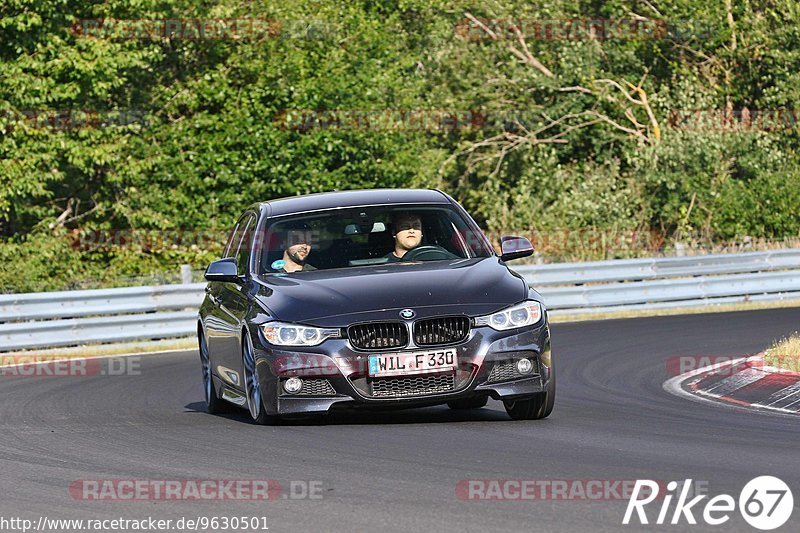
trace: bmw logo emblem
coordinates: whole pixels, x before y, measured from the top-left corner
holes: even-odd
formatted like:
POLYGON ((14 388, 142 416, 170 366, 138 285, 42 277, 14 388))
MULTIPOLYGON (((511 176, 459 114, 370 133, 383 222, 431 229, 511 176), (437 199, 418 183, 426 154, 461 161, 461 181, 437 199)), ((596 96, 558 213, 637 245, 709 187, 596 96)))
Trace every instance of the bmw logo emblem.
POLYGON ((409 320, 415 317, 416 313, 411 309, 403 309, 400 313, 400 317, 404 319, 409 320))

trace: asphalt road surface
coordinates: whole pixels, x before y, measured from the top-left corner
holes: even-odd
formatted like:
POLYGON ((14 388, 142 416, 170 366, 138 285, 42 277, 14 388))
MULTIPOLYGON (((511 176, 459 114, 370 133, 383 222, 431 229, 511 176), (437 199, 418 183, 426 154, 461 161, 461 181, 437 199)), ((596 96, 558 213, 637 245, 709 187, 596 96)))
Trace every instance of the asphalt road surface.
MULTIPOLYGON (((694 402, 665 393, 670 357, 689 355, 744 355, 758 352, 774 339, 800 329, 800 308, 763 311, 559 324, 553 326, 553 352, 559 369, 555 412, 544 421, 512 422, 497 401, 473 412, 456 412, 444 407, 394 412, 347 413, 278 427, 258 427, 241 415, 214 416, 204 413, 197 352, 144 356, 124 375, 0 377, 2 428, 0 434, 1 518, 62 519, 261 517, 270 531, 724 531, 755 531, 735 510, 725 526, 688 525, 685 520, 674 526, 621 525, 626 499, 588 500, 463 500, 465 480, 606 480, 698 480, 708 493, 738 495, 747 481, 759 475, 777 475, 794 490, 795 513, 781 531, 797 531, 800 520, 800 420, 793 416, 750 412, 694 402), (88 500, 68 490, 81 480, 131 480, 270 479, 280 483, 283 496, 271 501, 88 500), (302 498, 308 481, 316 498, 302 498)), ((647 508, 650 521, 655 521, 660 503, 647 508)), ((702 524, 702 508, 694 517, 702 524)))

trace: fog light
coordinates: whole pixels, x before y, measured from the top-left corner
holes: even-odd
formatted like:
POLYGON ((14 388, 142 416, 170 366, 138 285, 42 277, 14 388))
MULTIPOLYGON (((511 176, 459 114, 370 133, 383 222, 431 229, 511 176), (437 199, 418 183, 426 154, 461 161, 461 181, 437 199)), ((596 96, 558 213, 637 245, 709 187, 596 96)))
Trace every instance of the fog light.
POLYGON ((532 362, 528 359, 523 358, 516 362, 516 367, 517 371, 521 374, 527 374, 531 372, 533 368, 532 362))
POLYGON ((295 377, 291 377, 286 380, 283 385, 286 392, 290 394, 296 394, 302 389, 303 383, 302 379, 295 377))

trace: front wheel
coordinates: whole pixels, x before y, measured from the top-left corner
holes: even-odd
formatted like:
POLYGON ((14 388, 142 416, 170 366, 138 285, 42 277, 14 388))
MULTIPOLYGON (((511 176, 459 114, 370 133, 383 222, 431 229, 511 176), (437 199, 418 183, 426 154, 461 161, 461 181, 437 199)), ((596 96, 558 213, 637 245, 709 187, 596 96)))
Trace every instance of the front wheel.
POLYGON ((254 423, 261 425, 268 425, 277 423, 278 418, 267 414, 263 404, 263 397, 256 369, 256 363, 251 340, 245 331, 242 343, 242 354, 245 386, 247 405, 248 410, 254 423))
POLYGON ((206 407, 206 411, 211 414, 219 414, 229 412, 230 408, 229 404, 217 396, 212 377, 212 366, 208 346, 202 331, 198 331, 199 352, 201 363, 203 384, 205 396, 206 407))
POLYGON ((503 401, 506 412, 514 420, 534 420, 543 419, 549 416, 553 410, 556 384, 555 375, 551 368, 551 375, 545 392, 538 393, 528 398, 508 401, 503 401))

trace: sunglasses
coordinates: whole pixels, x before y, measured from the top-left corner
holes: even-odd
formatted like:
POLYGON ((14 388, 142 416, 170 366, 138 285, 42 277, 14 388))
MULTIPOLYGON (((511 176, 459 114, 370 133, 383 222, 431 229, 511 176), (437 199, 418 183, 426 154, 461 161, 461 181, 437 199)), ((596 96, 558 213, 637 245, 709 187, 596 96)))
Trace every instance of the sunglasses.
POLYGON ((422 227, 421 222, 400 222, 395 227, 396 231, 406 231, 412 229, 419 231, 421 231, 422 227))

